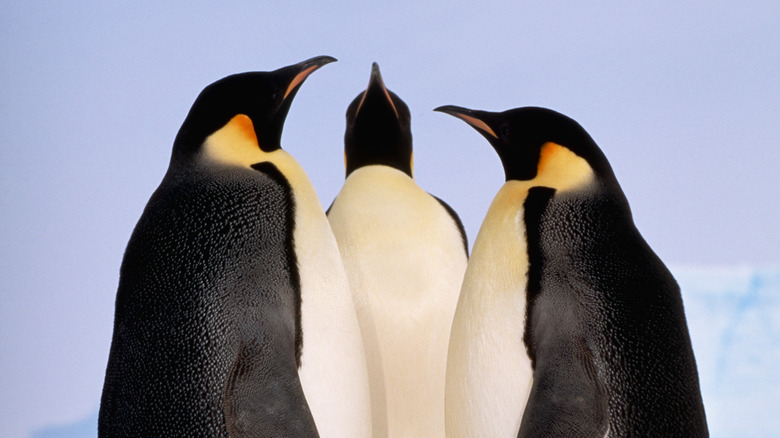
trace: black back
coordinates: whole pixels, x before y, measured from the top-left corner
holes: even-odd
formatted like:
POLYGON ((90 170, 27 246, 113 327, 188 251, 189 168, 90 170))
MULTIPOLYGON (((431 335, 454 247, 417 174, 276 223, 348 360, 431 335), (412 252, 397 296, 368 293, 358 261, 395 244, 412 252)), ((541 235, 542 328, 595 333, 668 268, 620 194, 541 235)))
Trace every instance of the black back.
POLYGON ((525 219, 528 236, 529 269, 527 321, 524 339, 534 367, 534 385, 518 436, 602 436, 609 429, 609 436, 700 437, 708 435, 695 362, 678 285, 668 270, 635 229, 628 205, 619 188, 597 184, 592 192, 556 195, 552 189, 536 188, 531 190, 525 204, 525 219))
POLYGON ((296 320, 299 285, 292 243, 291 216, 294 208, 286 181, 274 166, 267 164, 259 170, 245 169, 219 173, 200 171, 183 174, 170 171, 149 202, 130 239, 122 265, 116 303, 114 331, 99 418, 99 436, 317 436, 297 375, 296 320))
POLYGON ((208 138, 241 114, 250 120, 259 154, 279 149, 283 124, 293 98, 308 74, 336 59, 324 55, 270 72, 250 72, 228 76, 206 87, 197 98, 176 137, 168 172, 148 203, 128 243, 120 272, 112 341, 101 402, 98 428, 100 437, 160 436, 261 437, 318 435, 297 374, 302 349, 300 283, 293 243, 294 201, 288 181, 271 162, 226 165, 209 159, 203 152, 208 138))
POLYGON ((532 182, 538 175, 542 149, 549 142, 563 146, 586 161, 595 179, 585 187, 559 194, 554 187, 532 186, 523 206, 528 256, 526 323, 523 340, 532 363, 534 380, 518 436, 603 437, 643 436, 656 437, 702 437, 708 434, 696 367, 678 285, 668 270, 643 239, 634 224, 627 201, 604 154, 589 135, 575 120, 549 109, 528 106, 497 113, 446 105, 435 109, 463 119, 485 137, 500 156, 507 180, 532 182))

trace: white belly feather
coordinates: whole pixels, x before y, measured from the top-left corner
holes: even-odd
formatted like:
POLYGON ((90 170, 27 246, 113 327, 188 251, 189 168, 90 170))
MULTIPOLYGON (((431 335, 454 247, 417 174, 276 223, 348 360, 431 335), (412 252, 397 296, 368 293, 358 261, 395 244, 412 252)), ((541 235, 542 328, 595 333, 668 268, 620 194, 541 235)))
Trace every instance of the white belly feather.
POLYGON ((491 205, 474 244, 453 323, 448 358, 446 382, 446 425, 448 437, 479 437, 502 438, 516 437, 532 385, 532 367, 522 339, 525 324, 526 288, 528 261, 522 205, 527 193, 527 184, 511 181, 503 186, 491 205))
POLYGON ((370 437, 372 428, 371 421, 369 382, 362 338, 347 278, 335 239, 313 185, 303 169, 294 158, 282 149, 267 153, 259 147, 253 131, 246 129, 246 123, 252 124, 245 115, 239 115, 207 139, 201 159, 217 164, 248 168, 256 162, 272 162, 291 185, 295 203, 294 243, 301 284, 301 323, 303 335, 303 345, 299 375, 306 399, 321 437, 370 437))
POLYGON ((374 437, 444 437, 444 383, 449 332, 467 260, 461 237, 456 225, 444 208, 404 173, 386 166, 367 166, 354 171, 347 180, 330 211, 329 218, 341 252, 353 292, 366 348, 371 380, 374 428, 374 437))
POLYGON ((370 437, 371 431, 370 395, 364 348, 349 285, 336 242, 312 183, 292 157, 288 155, 272 160, 289 179, 295 196, 295 222, 294 241, 301 282, 303 349, 299 374, 305 395, 321 437, 370 437))

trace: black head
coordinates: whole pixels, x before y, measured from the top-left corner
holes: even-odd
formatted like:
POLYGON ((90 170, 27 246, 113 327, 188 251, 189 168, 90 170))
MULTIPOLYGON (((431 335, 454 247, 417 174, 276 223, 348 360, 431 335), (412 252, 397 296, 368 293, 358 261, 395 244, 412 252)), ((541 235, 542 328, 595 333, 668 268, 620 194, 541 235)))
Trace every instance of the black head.
POLYGON ((586 167, 599 179, 615 179, 611 168, 603 154, 591 137, 575 120, 551 110, 535 107, 526 107, 514 109, 499 113, 475 110, 454 106, 443 106, 435 109, 462 119, 483 135, 498 153, 503 165, 507 181, 511 180, 530 181, 542 176, 541 171, 557 165, 556 172, 587 172, 586 167), (579 157, 579 161, 571 157, 579 157))
POLYGON ((320 56, 270 72, 249 72, 232 75, 219 80, 206 87, 197 98, 178 133, 174 143, 173 157, 183 159, 190 158, 198 152, 206 139, 236 117, 240 115, 246 116, 251 122, 259 148, 266 152, 270 152, 280 148, 280 140, 285 119, 293 99, 304 80, 314 71, 320 67, 337 59, 327 56, 320 56))
POLYGON ((386 165, 402 171, 412 177, 412 138, 410 126, 410 113, 406 104, 399 98, 385 87, 377 64, 373 63, 371 76, 368 88, 354 99, 347 110, 346 116, 347 122, 345 136, 346 175, 363 166, 372 165, 386 165))

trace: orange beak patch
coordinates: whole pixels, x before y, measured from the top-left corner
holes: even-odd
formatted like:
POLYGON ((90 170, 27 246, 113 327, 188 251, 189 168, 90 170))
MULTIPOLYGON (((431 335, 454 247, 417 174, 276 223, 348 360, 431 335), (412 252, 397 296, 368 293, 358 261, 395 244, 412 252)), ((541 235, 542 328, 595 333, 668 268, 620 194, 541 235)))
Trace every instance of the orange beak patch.
POLYGON ((474 117, 469 116, 464 114, 459 114, 459 113, 455 115, 468 123, 474 127, 485 132, 489 134, 495 138, 498 138, 498 135, 484 122, 474 117))
MULTIPOLYGON (((385 96, 387 100, 390 104, 393 110, 396 117, 399 118, 399 114, 397 109, 380 75, 379 79, 380 85, 385 96)), ((356 114, 359 112, 365 100, 366 96, 368 92, 368 88, 364 93, 357 107, 356 114)))
POLYGON ((283 99, 286 99, 289 94, 304 80, 315 70, 319 67, 315 65, 308 68, 297 74, 288 86, 287 90, 285 92, 283 99))
POLYGON ((382 88, 384 93, 394 112, 397 118, 399 117, 399 114, 397 109, 388 91, 385 87, 383 83, 382 84, 382 88))

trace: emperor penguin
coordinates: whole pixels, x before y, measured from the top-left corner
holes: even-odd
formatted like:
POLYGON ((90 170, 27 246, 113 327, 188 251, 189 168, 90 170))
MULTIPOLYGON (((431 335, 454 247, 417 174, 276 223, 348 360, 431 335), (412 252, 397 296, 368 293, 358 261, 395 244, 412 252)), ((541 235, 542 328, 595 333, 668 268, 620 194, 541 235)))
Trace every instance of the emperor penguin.
POLYGON ((695 361, 678 286, 672 275, 638 232, 627 201, 606 158, 589 134, 575 120, 548 109, 528 107, 497 113, 446 105, 435 110, 461 118, 486 138, 500 157, 507 180, 492 202, 474 244, 453 323, 446 380, 447 437, 702 437, 708 434, 695 361))
POLYGON ((367 437, 371 433, 368 377, 359 325, 337 245, 310 180, 295 159, 279 147, 283 124, 297 89, 312 72, 336 59, 324 55, 270 72, 250 72, 228 76, 206 87, 199 95, 176 136, 168 171, 149 201, 129 240, 120 271, 113 333, 99 415, 100 437, 148 436, 229 437, 367 437))
POLYGON ((365 345, 370 377, 374 437, 444 437, 444 384, 449 333, 467 261, 467 243, 462 223, 452 208, 416 185, 412 171, 412 140, 409 108, 399 97, 385 87, 378 65, 374 62, 367 90, 359 94, 348 107, 345 138, 346 180, 328 212, 328 217, 342 255, 352 290, 365 345))

